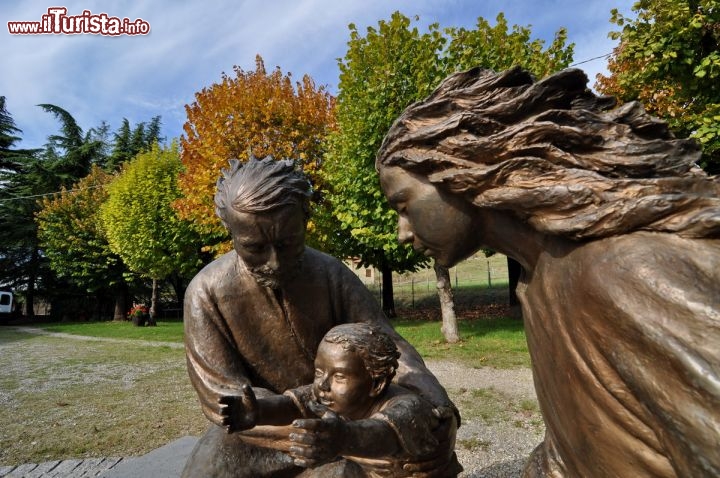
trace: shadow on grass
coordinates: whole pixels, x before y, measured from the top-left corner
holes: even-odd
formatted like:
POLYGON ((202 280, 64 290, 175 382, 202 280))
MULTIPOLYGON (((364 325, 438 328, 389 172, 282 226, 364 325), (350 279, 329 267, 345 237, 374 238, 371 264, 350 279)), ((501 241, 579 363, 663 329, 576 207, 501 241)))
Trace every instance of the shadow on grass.
POLYGON ((499 332, 505 332, 513 334, 518 333, 522 333, 524 329, 523 321, 515 318, 503 317, 493 317, 495 318, 482 319, 462 320, 458 322, 458 325, 461 336, 465 338, 474 337, 482 337, 491 334, 496 334, 499 332))
MULTIPOLYGON (((508 317, 490 317, 475 319, 459 320, 458 323, 459 332, 463 339, 467 339, 471 337, 482 337, 488 335, 494 335, 505 332, 512 334, 522 333, 524 330, 524 325, 522 320, 508 317)), ((442 324, 439 320, 425 320, 403 319, 393 319, 392 324, 396 327, 419 330, 430 328, 432 330, 439 329, 442 324)))
POLYGON ((487 366, 499 368, 529 367, 529 357, 523 323, 521 319, 504 316, 485 316, 478 313, 479 318, 458 320, 460 342, 448 343, 441 330, 442 324, 441 320, 405 319, 395 319, 392 323, 397 332, 407 340, 425 358, 459 361, 473 367, 487 366))
MULTIPOLYGON (((455 304, 457 309, 470 308, 483 305, 494 304, 508 304, 508 288, 507 283, 490 287, 483 285, 463 285, 452 288, 455 304)), ((423 295, 418 294, 414 302, 414 307, 407 299, 407 297, 401 296, 397 305, 404 308, 429 308, 434 307, 439 308, 439 301, 437 291, 434 289, 430 292, 423 295)))
POLYGON ((0 327, 0 348, 11 343, 17 342, 29 339, 35 335, 28 333, 19 331, 11 326, 7 327, 0 327))

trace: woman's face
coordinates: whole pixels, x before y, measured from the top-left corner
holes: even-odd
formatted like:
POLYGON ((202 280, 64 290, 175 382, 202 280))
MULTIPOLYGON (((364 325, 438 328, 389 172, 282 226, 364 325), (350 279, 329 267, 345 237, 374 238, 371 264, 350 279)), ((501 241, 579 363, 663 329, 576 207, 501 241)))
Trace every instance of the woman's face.
POLYGON ((479 221, 472 205, 462 199, 440 190, 425 178, 397 167, 383 167, 380 171, 381 186, 390 204, 398 213, 398 238, 401 243, 410 243, 416 251, 433 258, 442 266, 450 267, 471 255, 480 247, 480 238, 479 221))

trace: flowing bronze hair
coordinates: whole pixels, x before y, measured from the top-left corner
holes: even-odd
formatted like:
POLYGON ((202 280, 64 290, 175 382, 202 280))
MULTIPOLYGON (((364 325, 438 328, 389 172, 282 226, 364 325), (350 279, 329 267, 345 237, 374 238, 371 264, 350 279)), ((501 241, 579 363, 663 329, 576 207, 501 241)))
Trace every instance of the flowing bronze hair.
POLYGON ((528 72, 516 67, 501 73, 476 68, 449 76, 427 99, 409 106, 390 128, 378 153, 375 168, 397 166, 426 177, 437 186, 464 197, 478 207, 509 211, 542 233, 565 236, 577 240, 610 236, 640 230, 677 233, 687 237, 718 237, 720 233, 720 185, 716 179, 705 174, 696 164, 702 152, 693 140, 675 138, 665 123, 647 114, 639 102, 631 102, 613 110, 614 98, 598 96, 587 89, 587 76, 579 69, 566 69, 536 83, 528 72))

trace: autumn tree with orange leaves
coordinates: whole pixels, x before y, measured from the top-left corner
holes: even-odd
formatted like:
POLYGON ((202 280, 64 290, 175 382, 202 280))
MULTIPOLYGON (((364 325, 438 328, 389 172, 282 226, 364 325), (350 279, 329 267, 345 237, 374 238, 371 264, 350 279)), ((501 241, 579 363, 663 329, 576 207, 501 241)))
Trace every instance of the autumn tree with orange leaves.
POLYGON ((334 99, 323 86, 317 87, 308 75, 294 84, 290 74, 283 74, 279 67, 270 72, 266 71, 262 57, 256 56, 256 70, 247 72, 236 66, 234 77, 223 73, 221 81, 195 94, 195 102, 186 106, 187 117, 181 142, 184 171, 180 174, 178 184, 184 196, 173 204, 182 217, 192 221, 207 241, 206 248, 217 253, 230 249, 229 236, 214 212, 213 196, 220 170, 228 165, 228 160, 234 158, 246 161, 250 152, 260 158, 271 155, 278 159, 288 158, 296 160, 313 183, 315 190, 321 190, 320 170, 325 147, 324 138, 335 127, 334 99))
POLYGON ((598 75, 596 87, 601 93, 617 97, 622 103, 639 99, 650 113, 666 120, 674 133, 680 137, 693 137, 702 146, 703 156, 699 163, 710 174, 720 174, 720 6, 717 0, 641 0, 634 4, 632 11, 636 14, 635 18, 622 16, 616 8, 612 10, 611 22, 619 27, 620 31, 611 32, 611 38, 621 40, 608 61, 609 76, 598 75))

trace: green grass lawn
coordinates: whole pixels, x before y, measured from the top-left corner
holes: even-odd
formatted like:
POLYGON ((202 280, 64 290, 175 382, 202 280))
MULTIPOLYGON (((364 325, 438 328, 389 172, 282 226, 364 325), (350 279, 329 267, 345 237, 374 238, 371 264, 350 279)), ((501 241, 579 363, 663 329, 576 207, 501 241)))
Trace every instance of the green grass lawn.
POLYGON ((474 367, 494 367, 499 368, 530 367, 530 362, 522 320, 503 317, 468 320, 459 320, 458 325, 461 341, 456 344, 450 344, 445 341, 440 329, 442 323, 435 321, 411 320, 396 320, 392 323, 396 329, 406 340, 412 344, 424 359, 450 360, 474 367))
POLYGON ((109 322, 78 322, 43 324, 36 325, 36 327, 49 331, 85 336, 125 339, 144 340, 170 342, 183 342, 183 323, 179 321, 158 321, 157 326, 149 327, 136 327, 129 321, 111 321, 109 322))
MULTIPOLYGON (((473 367, 487 366, 505 368, 530 365, 522 320, 500 317, 459 321, 459 329, 462 341, 456 345, 446 343, 440 330, 441 323, 437 321, 400 319, 393 321, 393 325, 400 334, 413 345, 424 358, 433 359, 454 360, 473 367)), ((156 327, 136 327, 130 322, 86 322, 37 325, 45 330, 84 336, 171 342, 183 342, 183 323, 178 321, 160 321, 156 327)))

